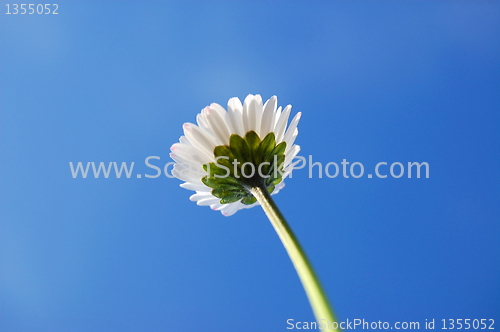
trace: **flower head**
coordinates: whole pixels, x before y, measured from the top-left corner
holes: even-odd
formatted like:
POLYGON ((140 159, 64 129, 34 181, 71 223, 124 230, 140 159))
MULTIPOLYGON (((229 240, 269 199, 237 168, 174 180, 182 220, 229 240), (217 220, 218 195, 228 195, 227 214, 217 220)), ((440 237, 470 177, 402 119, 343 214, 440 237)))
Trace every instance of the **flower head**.
POLYGON ((240 209, 252 207, 258 204, 250 191, 251 186, 265 187, 272 195, 278 193, 284 186, 283 180, 292 171, 291 162, 301 148, 293 143, 298 133, 297 125, 300 119, 301 113, 297 113, 287 128, 291 105, 277 108, 277 98, 273 95, 263 106, 261 95, 248 95, 242 103, 237 97, 229 99, 227 111, 218 104, 214 103, 204 108, 196 117, 197 125, 188 122, 183 125, 184 135, 180 137, 180 142, 172 145, 170 157, 176 161, 172 174, 184 182, 180 187, 197 192, 189 198, 199 205, 209 206, 215 210, 220 210, 223 215, 230 216, 240 209))

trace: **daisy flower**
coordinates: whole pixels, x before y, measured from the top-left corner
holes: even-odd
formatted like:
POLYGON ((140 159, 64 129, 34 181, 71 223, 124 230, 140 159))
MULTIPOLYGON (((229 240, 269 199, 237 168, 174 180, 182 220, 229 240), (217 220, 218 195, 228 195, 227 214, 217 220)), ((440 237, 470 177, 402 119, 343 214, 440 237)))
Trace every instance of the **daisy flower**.
POLYGON ((243 103, 236 97, 228 100, 227 111, 216 102, 204 108, 196 117, 197 124, 187 123, 183 125, 184 134, 178 143, 172 145, 170 157, 176 161, 172 174, 184 182, 180 187, 197 192, 189 198, 201 206, 209 206, 214 210, 220 210, 223 215, 229 216, 244 208, 249 208, 259 204, 251 192, 251 186, 262 185, 272 194, 278 193, 284 186, 283 179, 287 177, 293 168, 292 161, 301 148, 293 143, 298 135, 297 126, 301 116, 299 111, 288 125, 292 105, 277 108, 277 99, 275 95, 264 103, 260 95, 248 95, 243 103))
POLYGON ((183 127, 184 133, 179 142, 171 146, 171 156, 176 162, 172 174, 184 182, 181 187, 197 192, 189 198, 199 205, 209 206, 215 210, 220 210, 224 216, 229 216, 243 208, 248 208, 260 204, 284 246, 298 274, 317 320, 322 330, 337 331, 335 317, 328 303, 326 296, 302 247, 271 196, 281 190, 284 186, 283 179, 287 177, 293 169, 292 161, 301 148, 294 143, 298 133, 297 126, 301 116, 299 111, 288 124, 291 106, 277 108, 277 98, 273 96, 263 104, 261 95, 248 95, 242 104, 238 98, 231 98, 228 102, 227 112, 221 105, 215 103, 203 109, 196 117, 197 124, 185 123, 183 127))

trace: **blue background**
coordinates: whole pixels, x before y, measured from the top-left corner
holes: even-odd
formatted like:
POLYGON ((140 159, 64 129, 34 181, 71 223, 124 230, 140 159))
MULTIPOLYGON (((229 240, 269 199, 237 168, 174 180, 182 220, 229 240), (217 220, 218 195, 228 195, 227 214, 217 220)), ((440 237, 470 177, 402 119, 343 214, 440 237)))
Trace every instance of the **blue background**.
POLYGON ((183 122, 193 122, 200 109, 215 101, 225 106, 230 97, 259 93, 265 99, 277 94, 279 105, 293 104, 292 114, 303 112, 298 142, 302 155, 321 162, 363 162, 366 174, 361 178, 308 178, 308 170, 298 170, 275 199, 305 248, 341 320, 358 318, 386 322, 476 318, 496 319, 496 330, 500 325, 499 165, 500 83, 500 6, 495 2, 244 2, 240 3, 158 2, 60 2, 58 15, 6 15, 6 2, 1 3, 0 33, 0 331, 286 331, 286 320, 311 321, 315 320, 297 276, 279 240, 259 207, 241 211, 229 218, 189 201, 190 192, 179 187, 180 180, 165 178, 72 178, 68 162, 135 162, 134 174, 156 174, 143 163, 148 155, 162 158, 150 162, 161 167, 169 161, 169 147, 180 138, 183 122), (377 162, 429 162, 431 178, 366 178, 377 162))

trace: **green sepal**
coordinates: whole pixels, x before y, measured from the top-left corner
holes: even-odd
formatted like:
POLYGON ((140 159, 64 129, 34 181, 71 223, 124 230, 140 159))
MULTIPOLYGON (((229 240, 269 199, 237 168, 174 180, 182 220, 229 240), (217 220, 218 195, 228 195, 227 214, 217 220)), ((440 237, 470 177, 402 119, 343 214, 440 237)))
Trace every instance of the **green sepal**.
POLYGON ((245 135, 245 139, 249 148, 252 157, 251 158, 253 161, 255 166, 260 164, 260 161, 256 160, 261 158, 257 154, 257 150, 261 141, 259 137, 255 132, 256 131, 250 131, 245 135))
POLYGON ((225 198, 234 196, 234 197, 238 196, 239 198, 240 199, 245 196, 244 191, 238 190, 229 190, 226 188, 217 188, 212 190, 212 195, 213 195, 219 198, 225 198))
POLYGON ((246 205, 250 205, 255 203, 257 200, 253 195, 252 196, 248 196, 243 198, 241 202, 246 205))
POLYGON ((205 164, 204 163, 203 168, 209 175, 209 177, 214 177, 218 178, 225 177, 229 177, 230 174, 231 173, 226 170, 218 166, 214 163, 209 163, 211 164, 205 164), (218 177, 214 176, 217 175, 218 175, 218 177))
POLYGON ((267 189, 270 194, 274 191, 275 187, 275 185, 269 185, 271 186, 267 186, 267 189))
POLYGON ((201 179, 201 181, 207 186, 213 188, 229 187, 229 186, 243 189, 243 188, 240 182, 236 179, 232 177, 220 178, 206 176, 201 179))
POLYGON ((232 154, 236 160, 240 163, 240 165, 247 161, 251 161, 251 152, 249 147, 246 141, 241 137, 235 134, 233 134, 230 138, 230 147, 232 154))
POLYGON ((223 204, 235 203, 241 199, 242 199, 242 196, 238 195, 234 195, 232 196, 228 196, 220 199, 220 203, 223 204))
POLYGON ((271 177, 272 178, 281 177, 281 172, 280 174, 279 170, 283 171, 284 165, 283 165, 285 158, 285 156, 284 155, 280 155, 276 157, 276 162, 275 164, 274 159, 271 163, 269 174, 271 177), (278 167, 275 172, 275 166, 279 166, 278 167))
MULTIPOLYGON (((283 171, 283 164, 285 159, 286 141, 276 145, 275 133, 268 133, 262 141, 255 131, 248 131, 244 138, 235 134, 231 135, 229 145, 223 145, 215 147, 214 151, 214 155, 216 162, 203 165, 203 169, 209 174, 201 179, 204 184, 212 189, 212 195, 220 199, 220 204, 227 204, 239 201, 247 205, 253 204, 257 201, 250 191, 251 187, 264 185, 271 194, 274 190, 276 185, 282 181, 282 174, 278 171, 283 171), (252 167, 245 163, 253 164, 255 171, 254 176, 250 178, 243 177, 242 166, 252 167), (259 174, 259 166, 264 162, 268 162, 261 167, 262 178, 259 174), (273 164, 276 158, 277 164, 273 164)), ((244 174, 251 174, 250 169, 248 168, 244 174)))
POLYGON ((271 132, 264 138, 257 149, 256 154, 257 155, 262 158, 261 159, 261 163, 263 161, 268 161, 270 155, 276 145, 275 137, 274 133, 271 132))
POLYGON ((271 155, 280 155, 284 154, 284 153, 286 149, 286 142, 281 142, 280 144, 276 145, 276 147, 272 150, 271 155))

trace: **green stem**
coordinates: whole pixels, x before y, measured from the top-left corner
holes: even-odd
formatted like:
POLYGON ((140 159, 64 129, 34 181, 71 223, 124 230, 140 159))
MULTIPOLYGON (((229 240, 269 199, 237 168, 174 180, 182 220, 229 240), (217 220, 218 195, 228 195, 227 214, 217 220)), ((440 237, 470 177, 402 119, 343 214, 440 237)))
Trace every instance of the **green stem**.
POLYGON ((294 233, 279 210, 273 199, 264 186, 251 187, 252 194, 257 198, 282 242, 295 268, 302 283, 319 326, 326 327, 321 331, 341 331, 332 327, 332 323, 337 321, 329 304, 324 291, 307 257, 294 233))

